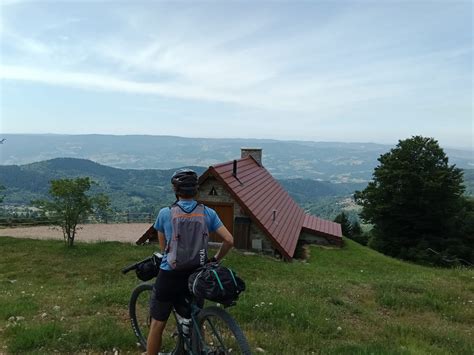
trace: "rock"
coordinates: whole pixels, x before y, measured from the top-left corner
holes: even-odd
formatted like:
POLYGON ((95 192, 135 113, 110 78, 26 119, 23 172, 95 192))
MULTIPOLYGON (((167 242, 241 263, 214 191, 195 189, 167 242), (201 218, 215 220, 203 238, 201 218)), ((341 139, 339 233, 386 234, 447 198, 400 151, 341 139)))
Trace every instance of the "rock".
POLYGON ((255 352, 264 353, 265 353, 265 350, 259 347, 258 346, 255 350, 257 351, 255 352))
POLYGON ((25 320, 25 317, 19 316, 17 316, 16 319, 17 322, 25 320))
POLYGON ((11 322, 15 322, 16 317, 14 316, 12 316, 8 318, 8 321, 11 322))
POLYGON ((41 318, 43 318, 47 317, 47 313, 42 313, 41 316, 41 318))
POLYGON ((53 307, 53 310, 56 311, 60 311, 60 306, 57 306, 57 305, 53 307))

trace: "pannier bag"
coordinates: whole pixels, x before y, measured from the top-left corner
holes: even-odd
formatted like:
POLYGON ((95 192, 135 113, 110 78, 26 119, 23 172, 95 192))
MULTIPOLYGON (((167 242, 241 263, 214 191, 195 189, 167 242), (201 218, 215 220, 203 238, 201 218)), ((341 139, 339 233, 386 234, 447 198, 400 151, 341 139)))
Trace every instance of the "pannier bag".
POLYGON ((161 262, 161 258, 158 256, 154 254, 151 258, 145 260, 137 264, 136 273, 137 277, 142 281, 146 281, 150 280, 158 275, 159 270, 161 262))
POLYGON ((220 265, 219 263, 213 262, 214 263, 209 263, 200 268, 189 277, 188 283, 189 291, 198 298, 202 298, 220 303, 224 305, 230 305, 237 300, 241 292, 245 290, 245 282, 237 276, 235 272, 228 268, 220 265))

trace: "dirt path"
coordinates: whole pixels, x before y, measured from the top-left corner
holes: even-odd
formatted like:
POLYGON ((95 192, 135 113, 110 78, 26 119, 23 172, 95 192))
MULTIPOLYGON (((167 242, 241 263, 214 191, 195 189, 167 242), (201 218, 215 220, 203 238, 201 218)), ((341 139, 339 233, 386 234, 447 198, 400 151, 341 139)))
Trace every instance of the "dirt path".
MULTIPOLYGON (((77 232, 76 241, 94 242, 95 241, 116 241, 133 243, 142 236, 145 231, 149 228, 150 224, 146 223, 131 223, 129 224, 94 224, 80 225, 81 229, 77 232)), ((61 229, 44 226, 37 226, 35 227, 27 227, 5 228, 0 229, 0 237, 5 236, 23 238, 46 239, 56 239, 63 240, 61 229)))

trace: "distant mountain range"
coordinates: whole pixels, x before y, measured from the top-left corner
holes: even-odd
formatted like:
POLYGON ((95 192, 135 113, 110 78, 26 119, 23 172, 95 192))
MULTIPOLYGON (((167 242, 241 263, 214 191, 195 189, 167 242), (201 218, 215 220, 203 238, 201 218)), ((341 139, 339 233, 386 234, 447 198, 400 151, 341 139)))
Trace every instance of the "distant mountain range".
MULTIPOLYGON (((4 204, 9 205, 29 205, 31 200, 48 197, 49 181, 53 179, 87 176, 97 183, 93 188, 93 192, 103 192, 109 195, 115 209, 123 211, 127 210, 137 212, 156 212, 157 209, 170 204, 175 200, 170 187, 170 178, 175 169, 167 170, 149 169, 143 170, 114 168, 83 159, 67 158, 58 158, 25 165, 8 165, 0 166, 0 183, 6 187, 4 204)), ((348 195, 358 188, 363 188, 366 184, 342 183, 334 183, 303 179, 281 179, 281 183, 297 201, 303 204, 315 202, 322 198, 348 195)), ((200 174, 207 168, 201 167, 192 167, 200 174)))
MULTIPOLYGON (((187 138, 164 136, 141 136, 135 135, 123 136, 101 135, 35 135, 7 134, 1 136, 7 140, 0 147, 0 165, 21 165, 56 158, 66 157, 88 159, 111 167, 127 169, 172 169, 183 166, 206 166, 239 158, 241 147, 259 147, 263 149, 263 163, 276 179, 291 179, 295 178, 343 183, 365 183, 370 179, 378 157, 390 150, 392 146, 376 144, 287 141, 252 139, 221 139, 187 138)), ((473 155, 472 151, 464 150, 445 149, 451 162, 462 168, 474 168, 473 155)))

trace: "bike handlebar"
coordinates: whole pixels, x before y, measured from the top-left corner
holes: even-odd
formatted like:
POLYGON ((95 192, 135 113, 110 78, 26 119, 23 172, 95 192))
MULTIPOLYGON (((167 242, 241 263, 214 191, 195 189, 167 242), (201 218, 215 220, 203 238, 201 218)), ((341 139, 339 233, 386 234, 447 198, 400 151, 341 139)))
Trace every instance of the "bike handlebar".
POLYGON ((137 268, 137 264, 139 263, 135 263, 135 264, 130 265, 123 269, 122 270, 121 272, 124 274, 128 273, 128 272, 137 268))
POLYGON ((139 265, 145 262, 147 262, 154 258, 155 257, 159 259, 161 262, 161 260, 163 256, 161 253, 155 252, 152 256, 135 263, 128 266, 121 270, 123 271, 120 271, 124 274, 128 273, 129 271, 137 269, 139 265))

